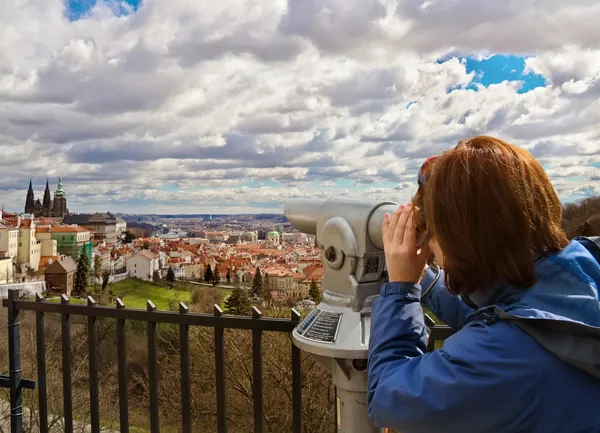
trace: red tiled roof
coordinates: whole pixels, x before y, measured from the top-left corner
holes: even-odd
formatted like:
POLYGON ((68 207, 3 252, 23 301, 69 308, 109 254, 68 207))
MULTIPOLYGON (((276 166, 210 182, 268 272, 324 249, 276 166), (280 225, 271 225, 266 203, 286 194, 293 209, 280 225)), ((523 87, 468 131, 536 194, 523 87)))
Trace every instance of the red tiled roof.
POLYGON ((139 255, 140 254, 146 258, 150 260, 154 259, 156 258, 156 254, 148 250, 143 250, 139 251, 139 255))

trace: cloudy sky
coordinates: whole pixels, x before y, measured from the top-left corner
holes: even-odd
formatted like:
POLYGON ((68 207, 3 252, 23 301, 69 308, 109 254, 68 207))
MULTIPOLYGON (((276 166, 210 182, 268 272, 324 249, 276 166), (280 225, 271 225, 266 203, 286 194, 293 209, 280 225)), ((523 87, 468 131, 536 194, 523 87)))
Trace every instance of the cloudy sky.
POLYGON ((283 200, 290 197, 324 197, 333 195, 405 201, 415 189, 416 169, 426 157, 455 145, 458 139, 483 133, 494 135, 529 149, 545 166, 564 202, 600 193, 600 3, 594 0, 131 0, 127 2, 99 0, 0 0, 0 205, 22 212, 30 177, 40 198, 48 177, 54 190, 58 175, 63 176, 71 211, 190 213, 281 212, 283 200))

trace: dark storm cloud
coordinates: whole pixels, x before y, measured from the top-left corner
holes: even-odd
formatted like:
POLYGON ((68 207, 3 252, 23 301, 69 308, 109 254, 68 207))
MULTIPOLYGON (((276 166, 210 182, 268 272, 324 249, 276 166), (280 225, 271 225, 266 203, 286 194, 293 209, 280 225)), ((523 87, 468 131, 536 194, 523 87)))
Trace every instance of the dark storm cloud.
POLYGON ((301 53, 304 47, 303 41, 299 38, 295 37, 275 35, 262 39, 246 34, 237 34, 225 36, 214 41, 207 41, 204 32, 198 29, 182 38, 176 38, 169 46, 169 54, 178 59, 181 65, 187 68, 192 67, 203 61, 214 60, 229 54, 237 55, 248 54, 266 62, 280 62, 291 61, 301 53))

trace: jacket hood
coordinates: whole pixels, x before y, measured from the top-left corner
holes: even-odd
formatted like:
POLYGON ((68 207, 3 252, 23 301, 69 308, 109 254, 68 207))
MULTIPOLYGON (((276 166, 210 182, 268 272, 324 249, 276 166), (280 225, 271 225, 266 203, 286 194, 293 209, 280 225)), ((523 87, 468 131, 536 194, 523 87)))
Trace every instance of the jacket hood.
POLYGON ((487 297, 485 292, 471 296, 471 300, 481 306, 485 305, 492 306, 497 316, 501 319, 514 321, 519 327, 530 335, 541 345, 564 361, 577 367, 600 379, 600 264, 594 255, 596 246, 587 239, 579 239, 572 241, 558 253, 538 260, 536 264, 537 283, 526 291, 508 286, 495 293, 493 297, 487 297))

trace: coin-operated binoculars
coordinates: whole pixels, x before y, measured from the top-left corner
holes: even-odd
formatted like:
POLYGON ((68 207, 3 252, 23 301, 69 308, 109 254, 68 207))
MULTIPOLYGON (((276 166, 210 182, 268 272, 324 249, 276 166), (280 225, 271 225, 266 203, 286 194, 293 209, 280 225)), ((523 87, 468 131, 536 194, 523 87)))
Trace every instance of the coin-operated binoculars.
POLYGON ((331 372, 336 391, 337 433, 380 433, 386 431, 373 426, 368 417, 366 372, 370 329, 372 303, 379 294, 380 285, 384 282, 385 264, 382 235, 382 227, 385 213, 393 214, 398 206, 391 202, 363 201, 332 198, 324 201, 304 199, 290 200, 284 204, 284 213, 289 222, 299 231, 314 235, 321 250, 324 273, 322 284, 323 295, 322 302, 293 330, 293 341, 296 346, 316 357, 331 372))

